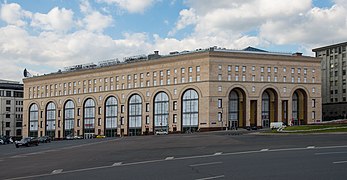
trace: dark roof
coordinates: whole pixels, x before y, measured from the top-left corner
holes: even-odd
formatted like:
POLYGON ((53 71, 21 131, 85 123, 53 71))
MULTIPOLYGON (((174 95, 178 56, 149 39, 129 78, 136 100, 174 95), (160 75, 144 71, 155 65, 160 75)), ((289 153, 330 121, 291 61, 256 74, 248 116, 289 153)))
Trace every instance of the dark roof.
POLYGON ((261 49, 260 49, 249 46, 249 47, 243 49, 241 50, 246 51, 259 52, 269 52, 261 49))
POLYGON ((316 52, 324 50, 333 48, 341 46, 347 46, 347 42, 341 42, 343 43, 339 43, 330 45, 317 48, 311 50, 314 52, 316 52))
POLYGON ((23 84, 6 83, 0 83, 0 89, 4 89, 19 90, 23 90, 24 88, 23 89, 23 84))

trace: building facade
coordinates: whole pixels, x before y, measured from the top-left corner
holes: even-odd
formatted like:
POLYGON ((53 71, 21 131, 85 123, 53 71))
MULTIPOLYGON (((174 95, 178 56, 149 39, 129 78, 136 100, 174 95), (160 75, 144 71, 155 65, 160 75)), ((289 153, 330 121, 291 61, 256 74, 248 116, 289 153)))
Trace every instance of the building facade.
POLYGON ((3 136, 22 136, 23 109, 23 85, 18 82, 4 80, 0 80, 0 122, 1 120, 0 127, 1 132, 0 135, 3 136))
POLYGON ((347 95, 346 88, 347 90, 346 79, 347 81, 346 75, 347 61, 346 54, 347 42, 335 44, 323 47, 320 47, 312 50, 315 54, 315 56, 321 59, 322 87, 322 112, 323 120, 342 119, 346 119, 347 111, 347 95))
POLYGON ((78 65, 56 73, 24 79, 24 116, 23 133, 27 136, 38 136, 47 135, 62 138, 70 134, 88 137, 98 134, 109 136, 153 134, 157 131, 166 131, 170 133, 178 133, 199 131, 216 130, 235 127, 244 128, 252 126, 268 128, 271 122, 283 122, 294 125, 309 124, 321 120, 321 97, 320 60, 316 58, 303 56, 299 54, 281 54, 250 50, 228 50, 214 47, 208 49, 189 52, 173 52, 168 55, 162 56, 157 53, 145 57, 127 58, 123 63, 118 62, 83 65, 78 65))

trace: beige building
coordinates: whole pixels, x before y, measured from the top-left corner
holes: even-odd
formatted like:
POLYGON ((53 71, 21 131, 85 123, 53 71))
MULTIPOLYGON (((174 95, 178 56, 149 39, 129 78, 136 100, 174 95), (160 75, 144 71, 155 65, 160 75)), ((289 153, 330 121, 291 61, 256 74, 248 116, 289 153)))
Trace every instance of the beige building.
POLYGON ((322 112, 323 120, 342 119, 346 119, 347 115, 347 83, 346 85, 347 77, 346 73, 347 65, 347 60, 346 56, 347 52, 347 41, 342 43, 334 44, 326 46, 313 49, 312 51, 315 52, 316 57, 321 58, 322 88, 322 112))
POLYGON ((162 131, 172 133, 214 130, 239 127, 244 128, 255 126, 264 128, 269 127, 270 122, 283 122, 295 125, 314 123, 321 120, 321 89, 320 59, 302 56, 299 52, 293 55, 289 54, 270 53, 252 48, 241 50, 229 50, 213 47, 208 49, 189 52, 173 52, 169 55, 161 56, 157 52, 147 57, 138 57, 126 58, 125 62, 113 61, 106 61, 98 64, 78 65, 56 73, 24 79, 24 114, 23 133, 27 136, 38 136, 47 135, 62 138, 70 134, 77 135, 82 135, 87 138, 95 134, 99 134, 108 136, 152 134, 162 131))

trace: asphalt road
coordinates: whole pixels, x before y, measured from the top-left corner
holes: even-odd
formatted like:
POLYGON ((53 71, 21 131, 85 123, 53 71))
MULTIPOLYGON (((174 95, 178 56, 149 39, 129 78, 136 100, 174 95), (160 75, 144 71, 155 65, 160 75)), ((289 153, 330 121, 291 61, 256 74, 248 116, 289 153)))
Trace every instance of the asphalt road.
POLYGON ((8 145, 0 146, 0 179, 152 179, 192 179, 197 180, 220 179, 322 179, 347 179, 347 134, 296 135, 259 135, 254 134, 232 135, 234 132, 220 132, 154 136, 126 137, 122 138, 63 141, 54 142, 32 147, 15 148, 14 145, 8 145))

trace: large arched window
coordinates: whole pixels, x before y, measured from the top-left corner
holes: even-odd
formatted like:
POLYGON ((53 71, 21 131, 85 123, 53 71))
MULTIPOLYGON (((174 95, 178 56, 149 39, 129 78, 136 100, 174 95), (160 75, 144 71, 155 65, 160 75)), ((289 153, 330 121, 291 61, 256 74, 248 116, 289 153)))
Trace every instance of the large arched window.
POLYGON ((140 96, 136 94, 132 96, 131 96, 129 100, 129 118, 128 116, 129 124, 129 135, 139 135, 141 134, 142 114, 142 100, 140 96))
POLYGON ((264 92, 262 95, 262 123, 263 127, 268 127, 270 126, 269 121, 270 123, 270 97, 268 93, 269 92, 264 92))
POLYGON ((65 103, 64 112, 64 136, 70 135, 74 135, 74 115, 75 109, 74 104, 72 100, 70 100, 65 103))
POLYGON ((32 104, 30 107, 29 114, 29 136, 33 137, 37 137, 38 135, 38 113, 39 115, 38 106, 36 104, 32 104))
POLYGON ((112 137, 116 136, 117 122, 117 121, 118 103, 116 98, 112 96, 106 100, 105 109, 105 131, 107 132, 104 134, 108 137, 112 137))
POLYGON ((169 107, 169 99, 167 94, 163 92, 159 92, 155 97, 154 104, 154 131, 164 131, 168 132, 168 125, 169 107))
POLYGON ((95 103, 93 99, 87 99, 84 105, 84 137, 87 138, 91 138, 94 136, 95 128, 94 130, 95 118, 95 103))
POLYGON ((229 115, 228 120, 229 118, 229 128, 236 128, 238 127, 239 115, 239 97, 236 91, 231 91, 229 95, 229 115))
POLYGON ((55 131, 56 115, 56 106, 53 102, 49 102, 51 103, 48 103, 46 110, 46 136, 55 137, 55 131))
POLYGON ((183 132, 192 132, 197 130, 198 129, 198 125, 199 103, 199 99, 198 94, 194 89, 193 91, 192 89, 187 91, 183 94, 182 109, 182 128, 183 132))

